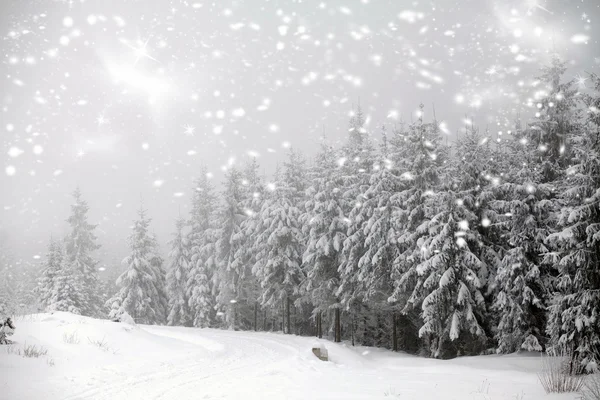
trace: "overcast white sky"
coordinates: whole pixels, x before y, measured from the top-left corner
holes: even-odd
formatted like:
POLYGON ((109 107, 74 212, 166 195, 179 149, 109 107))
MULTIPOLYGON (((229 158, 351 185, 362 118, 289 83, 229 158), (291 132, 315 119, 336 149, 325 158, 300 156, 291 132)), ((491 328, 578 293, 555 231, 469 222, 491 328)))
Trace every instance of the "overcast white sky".
POLYGON ((599 0, 444 0, 428 1, 366 0, 326 1, 192 0, 100 1, 2 0, 0 4, 1 47, 0 120, 2 169, 0 175, 0 231, 18 256, 27 260, 44 253, 49 233, 64 234, 72 190, 79 184, 91 208, 91 221, 100 224, 98 231, 104 259, 119 260, 126 255, 125 239, 142 197, 154 221, 153 226, 164 248, 179 209, 187 213, 192 183, 204 163, 219 182, 224 165, 242 163, 250 156, 257 156, 268 175, 277 161, 285 158, 285 147, 291 145, 312 156, 323 128, 333 142, 346 138, 348 114, 360 99, 372 129, 410 119, 421 101, 429 113, 434 103, 438 119, 452 136, 465 125, 465 117, 494 133, 511 128, 516 114, 530 115, 528 104, 538 89, 532 85, 538 67, 548 61, 552 49, 573 62, 566 78, 580 77, 600 67, 597 21, 600 17, 599 0))

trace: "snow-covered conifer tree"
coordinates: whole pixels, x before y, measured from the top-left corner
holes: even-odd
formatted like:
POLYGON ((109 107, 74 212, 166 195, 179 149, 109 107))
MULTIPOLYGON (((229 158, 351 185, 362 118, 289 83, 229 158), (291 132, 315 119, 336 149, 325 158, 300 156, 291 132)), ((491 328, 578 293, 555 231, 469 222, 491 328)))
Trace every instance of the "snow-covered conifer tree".
POLYGON ((396 131, 390 141, 392 145, 389 158, 403 183, 401 189, 394 196, 394 202, 400 206, 394 212, 395 222, 399 228, 397 233, 399 249, 398 255, 393 262, 392 276, 394 281, 394 291, 388 300, 396 305, 405 314, 420 308, 419 301, 413 294, 419 274, 416 268, 421 259, 421 237, 427 234, 429 219, 434 215, 429 208, 430 203, 429 198, 435 195, 439 189, 440 181, 444 166, 444 158, 445 149, 442 145, 437 123, 424 123, 423 118, 423 105, 421 107, 418 121, 410 125, 406 131, 396 131))
POLYGON ((415 266, 418 276, 414 291, 411 297, 421 304, 423 323, 419 331, 419 336, 425 338, 430 355, 437 358, 462 353, 459 344, 475 340, 485 341, 485 334, 481 322, 484 300, 480 290, 482 284, 478 277, 479 271, 482 267, 481 262, 471 250, 471 246, 477 243, 477 233, 471 230, 467 221, 472 219, 471 211, 467 209, 461 199, 452 192, 443 192, 430 199, 432 207, 438 212, 427 221, 427 233, 420 238, 419 243, 421 249, 420 262, 415 266), (459 341, 464 335, 468 335, 465 340, 459 341))
POLYGON ((59 266, 53 278, 54 283, 51 289, 50 295, 46 301, 46 311, 64 311, 76 314, 82 314, 81 304, 86 304, 82 297, 86 296, 83 288, 84 282, 81 276, 82 272, 77 266, 70 261, 66 240, 56 244, 54 257, 59 266))
POLYGON ((243 277, 247 276, 244 270, 246 266, 235 265, 235 255, 240 245, 241 225, 247 216, 244 212, 243 205, 244 193, 242 173, 236 167, 232 167, 226 172, 223 196, 224 201, 219 211, 216 247, 216 268, 214 279, 216 298, 219 309, 225 318, 224 322, 226 327, 230 329, 239 329, 237 304, 241 290, 244 284, 243 277))
POLYGON ((187 222, 181 217, 176 220, 176 230, 171 241, 171 250, 169 254, 170 261, 166 275, 169 310, 167 321, 168 325, 190 326, 192 321, 188 304, 187 285, 190 262, 189 253, 189 244, 186 236, 183 231, 187 222))
POLYGON ((556 286, 558 291, 551 305, 547 331, 550 336, 550 345, 563 347, 572 354, 571 372, 593 371, 598 369, 600 350, 600 213, 600 164, 600 77, 591 75, 594 93, 584 97, 587 115, 586 122, 579 132, 571 137, 572 163, 561 191, 561 199, 564 206, 558 217, 558 232, 549 235, 546 241, 553 251, 550 257, 559 273, 556 286))
POLYGON ((120 290, 105 305, 110 308, 109 318, 115 318, 126 312, 134 318, 136 322, 144 324, 163 324, 166 320, 168 305, 165 286, 165 273, 162 266, 163 261, 159 255, 157 242, 154 236, 149 230, 151 219, 146 216, 146 211, 142 208, 138 211, 139 219, 134 221, 133 230, 129 238, 131 254, 122 261, 127 266, 127 270, 121 274, 117 281, 120 290))
POLYGON ((242 183, 243 187, 242 206, 246 217, 241 224, 241 234, 235 238, 237 250, 234 256, 233 268, 243 272, 242 279, 244 283, 240 288, 240 300, 237 304, 241 324, 256 330, 258 329, 258 311, 260 300, 260 284, 258 280, 252 273, 252 267, 255 263, 263 245, 259 237, 262 224, 259 213, 265 197, 265 186, 262 178, 259 173, 259 165, 255 157, 246 166, 242 172, 243 176, 242 183))
POLYGON ((263 226, 259 239, 265 245, 253 268, 253 272, 259 279, 261 286, 261 305, 268 307, 285 309, 282 320, 285 333, 291 333, 291 323, 290 308, 296 294, 298 286, 303 278, 301 266, 304 248, 303 237, 300 226, 300 210, 298 206, 304 195, 305 185, 305 173, 304 160, 299 154, 292 150, 280 179, 276 181, 273 195, 265 200, 260 212, 263 226))
POLYGON ((76 305, 83 315, 96 316, 99 314, 101 305, 99 296, 98 285, 97 261, 92 257, 92 253, 100 247, 96 242, 97 239, 94 233, 95 225, 89 223, 87 214, 90 209, 86 201, 82 199, 81 191, 78 188, 73 192, 74 202, 71 206, 71 214, 67 221, 70 227, 70 231, 66 238, 66 245, 67 255, 72 266, 75 270, 79 271, 78 276, 83 280, 79 285, 82 291, 80 295, 81 304, 76 305))
POLYGON ((498 292, 494 306, 500 317, 496 334, 499 352, 513 352, 521 349, 541 351, 546 341, 544 331, 550 291, 554 274, 551 270, 553 256, 544 241, 555 229, 554 213, 563 206, 557 196, 557 188, 565 177, 564 171, 570 159, 572 136, 578 132, 578 112, 576 106, 576 91, 572 81, 560 82, 566 70, 565 63, 554 57, 550 66, 542 68, 542 75, 538 78, 546 91, 545 96, 539 99, 536 119, 522 132, 516 132, 513 140, 507 143, 512 159, 511 168, 505 172, 505 182, 496 189, 497 200, 492 203, 493 208, 504 218, 500 218, 508 244, 496 278, 498 292))
POLYGON ((195 186, 192 201, 192 207, 189 224, 190 224, 189 241, 191 246, 190 253, 190 267, 187 285, 188 304, 193 318, 193 326, 200 327, 208 327, 214 323, 215 305, 215 297, 212 291, 212 280, 216 264, 216 248, 215 244, 217 237, 216 223, 217 201, 208 171, 204 168, 195 186))
POLYGON ((302 268, 306 277, 300 286, 301 302, 306 302, 312 304, 316 327, 316 335, 321 338, 323 334, 323 314, 340 307, 339 299, 335 294, 339 285, 339 276, 338 267, 344 241, 346 237, 347 225, 343 212, 343 201, 342 196, 343 190, 338 161, 338 155, 334 149, 323 141, 321 145, 321 149, 316 158, 316 163, 310 174, 312 183, 308 189, 305 210, 300 219, 304 235, 306 239, 306 246, 302 261, 302 268))
POLYGON ((547 293, 549 282, 545 281, 541 271, 542 253, 548 252, 542 241, 550 232, 549 228, 551 207, 551 203, 545 200, 550 196, 551 190, 548 185, 540 183, 541 178, 538 170, 532 168, 529 149, 525 147, 521 150, 514 148, 517 155, 522 155, 521 162, 515 164, 513 173, 495 190, 497 199, 492 202, 492 208, 498 213, 503 232, 503 237, 506 244, 503 256, 495 277, 496 294, 493 308, 499 319, 495 335, 498 345, 498 352, 507 353, 522 349, 530 351, 541 351, 543 342, 547 293))
POLYGON ((51 237, 46 256, 43 266, 42 275, 39 279, 36 291, 41 309, 45 310, 50 307, 59 276, 62 262, 62 257, 61 244, 51 237))
MULTIPOLYGON (((341 306, 346 310, 355 309, 363 297, 362 287, 358 279, 359 262, 365 251, 364 246, 364 233, 361 227, 363 222, 360 210, 365 199, 364 195, 370 185, 370 178, 375 162, 374 146, 371 138, 365 126, 365 119, 362 110, 359 106, 357 110, 353 115, 350 121, 349 137, 346 145, 342 150, 340 174, 343 185, 343 210, 346 217, 348 226, 341 256, 339 268, 340 276, 340 283, 335 295, 340 297, 341 306)), ((341 341, 341 308, 335 308, 335 341, 341 341)))

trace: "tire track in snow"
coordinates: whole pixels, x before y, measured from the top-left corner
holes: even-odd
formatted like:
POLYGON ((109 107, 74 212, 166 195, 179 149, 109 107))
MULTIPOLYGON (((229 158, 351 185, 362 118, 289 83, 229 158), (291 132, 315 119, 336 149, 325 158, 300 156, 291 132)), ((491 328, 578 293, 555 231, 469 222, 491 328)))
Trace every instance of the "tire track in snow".
MULTIPOLYGON (((233 368, 223 369, 217 372, 202 376, 196 375, 193 371, 186 374, 181 381, 152 398, 156 400, 171 399, 180 397, 164 397, 168 394, 196 384, 203 384, 206 379, 224 375, 231 377, 232 372, 253 370, 252 375, 256 375, 260 371, 266 369, 274 362, 281 362, 287 358, 282 358, 280 353, 273 351, 272 346, 274 344, 295 355, 299 353, 294 347, 282 344, 277 341, 261 337, 257 334, 252 337, 240 337, 241 335, 233 335, 225 333, 219 333, 216 338, 222 338, 233 339, 239 347, 241 341, 253 346, 253 353, 242 352, 237 346, 236 353, 241 354, 242 357, 229 358, 226 364, 239 363, 242 359, 253 360, 257 359, 256 354, 264 355, 269 354, 269 359, 267 364, 263 358, 250 363, 243 363, 233 368), (253 369, 261 365, 259 371, 253 369)), ((243 345, 242 348, 247 349, 249 346, 243 345)), ((187 391, 192 391, 194 388, 188 388, 187 391)))
MULTIPOLYGON (((205 357, 196 362, 179 364, 167 367, 168 369, 129 378, 109 384, 88 389, 64 398, 62 400, 83 400, 87 399, 104 400, 114 400, 120 398, 131 400, 138 398, 159 400, 174 398, 165 396, 197 383, 205 383, 206 379, 231 374, 240 370, 253 371, 252 375, 259 372, 254 369, 260 365, 259 371, 263 371, 275 362, 281 362, 299 354, 298 350, 292 346, 284 344, 273 338, 261 337, 261 334, 243 333, 237 334, 229 334, 225 331, 198 331, 197 335, 206 334, 202 336, 223 345, 225 352, 208 361, 205 357), (276 352, 273 347, 282 350, 276 352), (233 349, 233 354, 227 351, 233 349), (207 371, 217 371, 211 373, 207 371)), ((169 337, 168 332, 160 328, 144 329, 155 335, 169 337)), ((186 340, 179 334, 176 339, 184 341, 186 340)), ((117 374, 124 371, 113 371, 117 374)))

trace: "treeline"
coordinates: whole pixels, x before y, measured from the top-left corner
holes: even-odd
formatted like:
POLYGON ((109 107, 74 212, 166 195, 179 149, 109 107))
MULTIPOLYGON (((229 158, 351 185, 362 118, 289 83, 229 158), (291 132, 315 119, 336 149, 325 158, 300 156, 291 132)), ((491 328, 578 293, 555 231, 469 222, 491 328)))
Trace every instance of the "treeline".
MULTIPOLYGON (((117 279, 118 291, 104 303, 112 318, 126 312, 142 323, 250 330, 269 330, 331 338, 369 346, 380 346, 441 358, 488 352, 542 351, 556 346, 568 349, 581 371, 595 369, 600 340, 600 78, 590 75, 591 90, 580 91, 573 81, 564 81, 565 64, 556 59, 538 77, 535 120, 523 127, 518 120, 512 130, 491 134, 471 127, 449 146, 436 121, 425 121, 423 105, 416 122, 399 125, 390 131, 368 132, 360 108, 351 119, 348 141, 340 149, 323 142, 310 167, 299 153, 293 150, 267 183, 255 159, 242 168, 228 168, 221 193, 217 192, 205 170, 195 183, 190 215, 177 219, 166 268, 145 212, 141 209, 129 240, 131 253, 124 261, 127 270, 117 279)), ((91 227, 84 218, 87 207, 77 192, 71 223, 73 234, 62 244, 51 242, 39 296, 46 307, 93 315, 98 312, 98 299, 90 294, 99 283, 89 255, 96 247, 91 227)))

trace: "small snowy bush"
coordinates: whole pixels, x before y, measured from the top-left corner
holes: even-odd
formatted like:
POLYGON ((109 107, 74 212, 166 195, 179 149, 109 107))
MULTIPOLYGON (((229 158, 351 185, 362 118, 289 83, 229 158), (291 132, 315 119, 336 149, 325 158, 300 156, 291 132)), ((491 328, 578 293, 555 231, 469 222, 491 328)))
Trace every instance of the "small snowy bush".
POLYGON ((102 350, 104 351, 108 351, 111 349, 110 348, 108 344, 105 340, 105 338, 99 339, 90 339, 88 336, 88 342, 93 345, 98 347, 102 350))
POLYGON ((76 332, 72 332, 71 334, 64 333, 63 336, 63 342, 69 344, 79 344, 80 342, 80 340, 76 332))
POLYGON ((136 325, 135 321, 127 312, 123 312, 119 317, 121 323, 122 323, 134 326, 136 325))
POLYGON ((547 393, 562 393, 577 392, 581 390, 583 386, 585 378, 584 376, 572 372, 569 367, 572 358, 569 352, 564 350, 548 350, 546 355, 542 355, 542 371, 538 374, 539 380, 547 393))
POLYGON ((19 354, 21 354, 25 357, 28 358, 38 358, 44 356, 48 353, 48 350, 41 346, 39 348, 35 345, 29 345, 25 344, 22 353, 19 350, 19 354))

